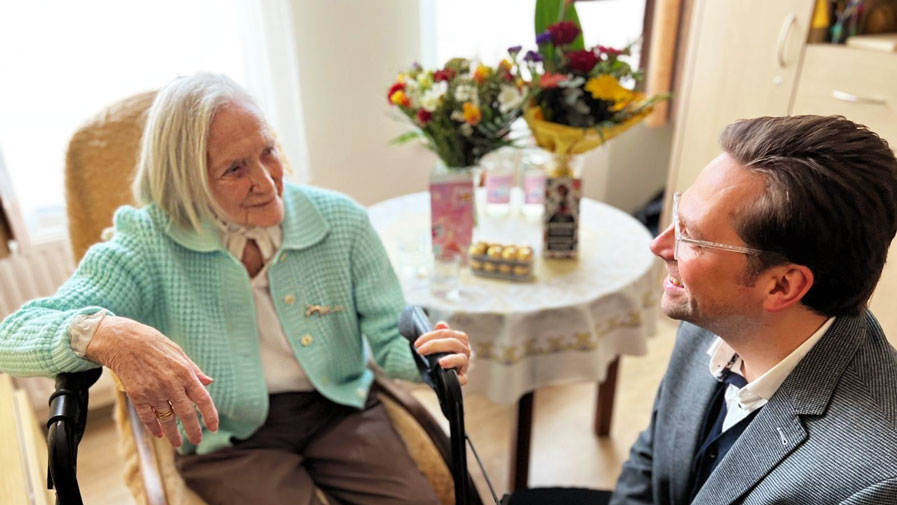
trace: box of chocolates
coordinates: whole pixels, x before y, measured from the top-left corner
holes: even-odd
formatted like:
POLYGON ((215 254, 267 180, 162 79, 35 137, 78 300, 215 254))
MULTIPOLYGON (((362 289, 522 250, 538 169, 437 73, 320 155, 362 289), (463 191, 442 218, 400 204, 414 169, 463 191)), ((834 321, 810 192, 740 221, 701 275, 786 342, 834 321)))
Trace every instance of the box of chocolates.
POLYGON ((507 245, 480 241, 470 246, 469 253, 469 266, 474 274, 486 277, 516 281, 531 281, 533 277, 533 253, 532 248, 526 245, 507 245))

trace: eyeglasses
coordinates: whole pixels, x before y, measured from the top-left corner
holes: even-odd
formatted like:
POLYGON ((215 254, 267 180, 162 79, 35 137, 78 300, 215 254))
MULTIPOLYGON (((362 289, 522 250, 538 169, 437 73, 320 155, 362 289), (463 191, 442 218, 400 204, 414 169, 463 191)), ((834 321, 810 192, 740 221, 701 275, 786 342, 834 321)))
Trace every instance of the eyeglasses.
MULTIPOLYGON (((675 234, 674 255, 674 260, 678 261, 680 258, 680 244, 683 242, 694 246, 715 249, 724 250, 743 254, 756 255, 768 253, 765 251, 753 248, 723 244, 719 243, 695 239, 682 236, 678 211, 678 204, 682 193, 675 193, 673 197, 672 216, 675 234)), ((691 251, 686 246, 685 251, 691 251)))

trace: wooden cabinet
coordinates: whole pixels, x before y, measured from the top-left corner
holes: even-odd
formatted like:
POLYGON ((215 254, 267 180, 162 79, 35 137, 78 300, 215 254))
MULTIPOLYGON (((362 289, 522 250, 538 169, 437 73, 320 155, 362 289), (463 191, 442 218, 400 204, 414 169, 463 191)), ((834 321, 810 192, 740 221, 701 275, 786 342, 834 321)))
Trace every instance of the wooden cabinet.
MULTIPOLYGON (((818 114, 822 115, 839 114, 866 126, 887 140, 893 150, 897 150, 897 67, 897 54, 877 52, 823 44, 813 44, 807 46, 791 114, 818 114)), ((869 306, 880 322, 891 342, 897 344, 897 312, 893 307, 897 297, 897 241, 890 248, 889 259, 869 306)))
POLYGON ((786 115, 789 109, 813 4, 813 0, 697 0, 694 6, 690 39, 678 94, 679 102, 668 186, 670 193, 689 187, 702 168, 721 151, 716 138, 724 126, 738 119, 767 115, 786 115))
POLYGON ((806 47, 804 60, 791 114, 840 114, 853 121, 867 126, 888 141, 892 149, 897 149, 897 54, 877 52, 826 44, 811 44, 806 47))
MULTIPOLYGON (((667 190, 664 223, 668 223, 671 194, 689 187, 702 168, 721 151, 716 139, 724 126, 738 119, 767 115, 810 114, 827 115, 840 114, 875 131, 897 150, 897 59, 897 55, 828 44, 806 44, 808 25, 814 2, 810 0, 696 0, 679 94, 679 102, 667 190)), ((896 241, 890 252, 890 258, 870 305, 891 341, 897 344, 897 312, 892 308, 897 298, 897 245, 896 241)))

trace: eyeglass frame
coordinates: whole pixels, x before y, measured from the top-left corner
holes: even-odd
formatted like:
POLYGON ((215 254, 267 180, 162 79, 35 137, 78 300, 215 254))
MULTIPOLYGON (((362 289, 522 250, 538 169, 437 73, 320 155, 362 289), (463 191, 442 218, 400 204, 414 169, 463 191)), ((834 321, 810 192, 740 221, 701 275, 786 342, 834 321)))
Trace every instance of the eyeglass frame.
POLYGON ((683 237, 681 233, 680 222, 678 211, 678 206, 681 195, 681 191, 673 194, 672 216, 675 239, 673 254, 674 261, 678 261, 679 257, 678 251, 681 242, 683 242, 706 248, 722 250, 750 255, 755 255, 768 254, 770 252, 754 248, 724 244, 715 242, 683 237))

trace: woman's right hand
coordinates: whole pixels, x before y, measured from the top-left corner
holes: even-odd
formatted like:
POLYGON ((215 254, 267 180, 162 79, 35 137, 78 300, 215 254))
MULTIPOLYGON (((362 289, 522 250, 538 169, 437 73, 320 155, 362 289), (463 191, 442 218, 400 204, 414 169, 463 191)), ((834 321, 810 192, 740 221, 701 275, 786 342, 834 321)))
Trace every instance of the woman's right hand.
POLYGON ((154 328, 126 318, 106 315, 100 323, 86 350, 86 357, 111 369, 118 377, 142 422, 153 435, 159 438, 166 436, 172 446, 180 447, 183 443, 175 420, 180 419, 190 442, 195 445, 200 442, 202 431, 194 407, 198 407, 207 428, 212 431, 218 431, 218 414, 211 397, 205 387, 212 382, 184 352, 179 346, 154 328), (164 415, 173 408, 174 415, 164 415))

